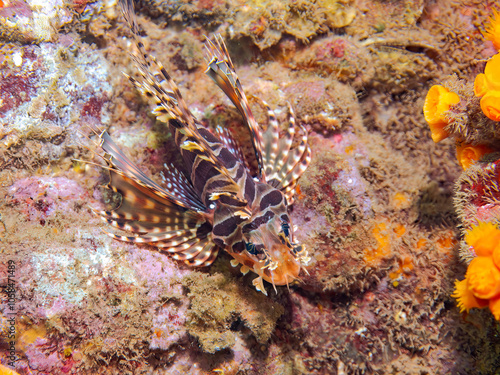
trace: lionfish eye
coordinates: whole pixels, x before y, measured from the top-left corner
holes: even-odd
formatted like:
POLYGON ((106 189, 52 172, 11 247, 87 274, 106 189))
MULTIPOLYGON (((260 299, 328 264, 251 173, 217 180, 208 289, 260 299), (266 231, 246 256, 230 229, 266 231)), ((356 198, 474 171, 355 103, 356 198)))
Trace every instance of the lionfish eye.
POLYGON ((250 254, 252 255, 256 255, 257 254, 256 250, 256 246, 251 242, 245 242, 246 251, 250 254))
POLYGON ((283 221, 281 225, 281 230, 287 238, 290 234, 290 227, 288 223, 283 221))

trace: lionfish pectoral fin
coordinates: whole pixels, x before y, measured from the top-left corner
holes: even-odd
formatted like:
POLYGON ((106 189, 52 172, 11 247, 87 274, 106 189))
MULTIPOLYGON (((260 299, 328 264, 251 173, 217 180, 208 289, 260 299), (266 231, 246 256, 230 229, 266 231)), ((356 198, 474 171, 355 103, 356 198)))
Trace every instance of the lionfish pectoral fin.
POLYGON ((203 267, 211 265, 217 256, 219 251, 219 247, 212 243, 212 241, 207 238, 204 243, 203 247, 200 252, 196 254, 193 258, 187 259, 184 262, 188 265, 194 267, 203 267))
POLYGON ((268 295, 266 289, 264 288, 263 279, 261 275, 253 280, 252 284, 256 289, 256 290, 261 292, 267 296, 268 295))
POLYGON ((135 243, 140 243, 152 245, 168 253, 175 259, 181 260, 192 266, 198 266, 207 265, 215 260, 218 250, 209 237, 212 227, 203 212, 197 212, 166 202, 159 202, 153 191, 151 195, 152 204, 143 198, 144 191, 139 189, 132 179, 124 177, 122 183, 113 182, 114 189, 122 194, 122 201, 120 205, 111 211, 93 211, 107 223, 119 229, 134 234, 126 236, 105 231, 108 235, 117 240, 135 243))
POLYGON ((250 133, 254 150, 259 168, 259 176, 264 179, 263 161, 262 157, 263 151, 263 143, 261 131, 255 119, 251 110, 247 99, 242 89, 240 82, 228 53, 225 45, 220 35, 216 35, 213 41, 207 38, 205 44, 208 55, 208 67, 206 73, 226 95, 233 103, 241 114, 250 133))
MULTIPOLYGON (((135 185, 135 189, 146 191, 150 199, 163 201, 161 202, 169 201, 177 205, 188 209, 205 211, 206 208, 193 192, 189 189, 189 184, 180 193, 180 188, 173 189, 173 193, 167 190, 152 180, 134 163, 128 158, 114 142, 106 131, 99 134, 100 140, 99 144, 101 148, 107 155, 103 157, 111 168, 109 168, 111 173, 111 180, 109 186, 114 189, 122 183, 121 179, 131 179, 135 185), (191 194, 183 194, 189 190, 191 194), (118 179, 114 183, 112 179, 118 179), (119 176, 123 176, 120 180, 119 176)), ((126 184, 130 185, 130 181, 126 184)), ((127 192, 127 189, 122 190, 127 192)))
POLYGON ((92 210, 96 215, 109 224, 119 229, 133 234, 128 236, 111 233, 106 231, 112 238, 127 242, 151 244, 177 255, 173 256, 194 265, 205 264, 209 260, 213 261, 212 250, 215 245, 207 238, 213 227, 207 220, 206 208, 197 197, 193 190, 187 185, 182 190, 182 185, 188 182, 186 178, 171 165, 166 171, 172 173, 169 180, 171 191, 166 190, 153 181, 132 162, 125 155, 116 144, 112 141, 107 132, 103 132, 99 135, 100 139, 99 145, 107 156, 103 157, 108 164, 110 175, 108 187, 121 195, 121 200, 118 206, 109 211, 92 210))
POLYGON ((193 187, 191 183, 184 174, 177 169, 174 165, 170 164, 164 164, 165 171, 160 172, 163 180, 163 185, 170 191, 174 193, 177 198, 182 200, 191 205, 191 209, 196 209, 202 211, 206 211, 206 208, 199 198, 193 187))

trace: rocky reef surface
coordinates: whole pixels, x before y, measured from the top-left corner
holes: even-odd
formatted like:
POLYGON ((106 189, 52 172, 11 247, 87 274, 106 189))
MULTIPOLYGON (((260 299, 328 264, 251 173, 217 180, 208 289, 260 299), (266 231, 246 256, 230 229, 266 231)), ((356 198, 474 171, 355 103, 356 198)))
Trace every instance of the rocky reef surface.
MULTIPOLYGON (((229 128, 249 152, 252 148, 237 111, 204 74, 203 35, 222 34, 246 92, 267 101, 281 120, 286 118, 288 102, 311 135, 312 163, 299 182, 292 213, 298 239, 308 247, 313 260, 299 283, 262 294, 252 288, 252 275, 243 276, 223 253, 210 268, 192 269, 149 247, 114 241, 102 231, 108 228, 90 210, 115 205, 118 198, 101 187, 109 178, 104 170, 79 160, 100 162, 92 152, 91 127, 107 129, 115 141, 153 178, 160 180, 164 162, 179 161, 166 127, 154 120, 149 106, 122 73, 137 76, 131 57, 132 38, 115 1, 5 0, 0 2, 0 281, 3 293, 0 308, 0 373, 30 374, 492 374, 500 367, 498 323, 483 309, 461 314, 452 296, 455 279, 463 278, 466 266, 459 261, 460 233, 452 197, 454 184, 461 172, 452 139, 445 139, 436 148, 421 110, 430 86, 445 81, 452 74, 470 82, 483 68, 481 61, 496 53, 480 32, 494 2, 474 0, 402 1, 379 2, 367 0, 305 1, 264 1, 218 0, 189 2, 144 0, 137 4, 139 27, 146 49, 162 61, 180 88, 192 112, 209 127, 219 125, 229 128)), ((265 111, 258 100, 250 100, 259 122, 266 124, 265 111)))

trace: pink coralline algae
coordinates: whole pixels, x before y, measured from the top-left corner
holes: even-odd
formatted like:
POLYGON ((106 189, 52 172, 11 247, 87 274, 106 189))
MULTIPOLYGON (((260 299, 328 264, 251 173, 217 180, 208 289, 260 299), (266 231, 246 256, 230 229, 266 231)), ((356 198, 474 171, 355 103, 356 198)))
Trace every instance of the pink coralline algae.
POLYGON ((46 221, 56 217, 56 209, 61 213, 73 210, 78 201, 86 201, 89 197, 87 192, 79 186, 76 182, 63 177, 50 178, 48 177, 40 177, 38 178, 28 178, 16 181, 8 190, 8 198, 9 204, 22 206, 26 221, 38 221, 41 225, 45 225, 46 221))
POLYGON ((28 140, 34 139, 40 141, 52 140, 54 144, 45 146, 51 153, 50 157, 53 161, 63 155, 65 146, 75 147, 75 140, 64 140, 67 134, 79 130, 83 132, 86 125, 93 124, 106 124, 109 120, 106 106, 111 93, 111 89, 105 78, 107 74, 107 63, 90 49, 80 49, 78 54, 83 54, 76 59, 73 51, 74 45, 68 48, 51 43, 42 43, 38 46, 19 47, 9 44, 3 47, 4 58, 0 62, 1 68, 0 95, 0 124, 4 125, 0 132, 3 144, 8 148, 21 145, 28 140))

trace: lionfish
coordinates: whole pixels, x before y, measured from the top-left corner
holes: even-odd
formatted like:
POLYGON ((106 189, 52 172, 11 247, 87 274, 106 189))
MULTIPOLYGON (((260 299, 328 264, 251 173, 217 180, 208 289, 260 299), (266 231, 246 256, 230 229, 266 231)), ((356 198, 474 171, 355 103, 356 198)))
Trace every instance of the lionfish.
POLYGON ((297 181, 306 169, 311 159, 307 130, 300 125, 302 135, 293 149, 296 127, 293 111, 289 109, 289 124, 284 136, 280 137, 278 120, 269 106, 263 102, 268 114, 268 127, 264 132, 255 120, 222 38, 218 36, 205 41, 208 65, 206 73, 229 98, 239 111, 250 133, 258 170, 255 177, 248 167, 241 150, 231 136, 220 128, 214 133, 202 125, 189 110, 178 88, 161 63, 147 53, 140 39, 138 25, 135 17, 133 0, 121 0, 121 9, 133 35, 138 53, 131 55, 142 78, 138 80, 127 76, 133 85, 145 96, 154 100, 156 106, 153 112, 158 120, 168 125, 184 163, 186 174, 171 165, 165 165, 164 188, 152 180, 120 150, 106 131, 98 133, 100 147, 110 175, 108 187, 121 195, 121 205, 109 211, 93 211, 106 222, 133 235, 125 236, 109 233, 114 239, 129 242, 150 244, 193 267, 208 266, 214 261, 220 249, 226 250, 234 259, 230 262, 234 266, 241 264, 241 273, 246 274, 250 269, 259 276, 252 283, 260 291, 267 295, 262 279, 275 285, 287 285, 298 277, 301 267, 308 264, 310 258, 304 246, 294 242, 293 227, 289 213, 297 181))

